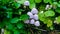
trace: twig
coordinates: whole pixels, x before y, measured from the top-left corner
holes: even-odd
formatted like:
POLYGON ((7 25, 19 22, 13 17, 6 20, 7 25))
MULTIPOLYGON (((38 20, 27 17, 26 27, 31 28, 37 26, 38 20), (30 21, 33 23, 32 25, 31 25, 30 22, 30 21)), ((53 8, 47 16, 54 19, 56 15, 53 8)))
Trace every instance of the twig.
POLYGON ((34 34, 33 30, 32 30, 30 25, 28 24, 30 30, 32 34, 34 34))
POLYGON ((34 29, 42 31, 48 31, 46 30, 40 29, 38 28, 34 28, 34 29))
POLYGON ((31 33, 34 34, 32 30, 31 31, 31 27, 30 29, 31 33))

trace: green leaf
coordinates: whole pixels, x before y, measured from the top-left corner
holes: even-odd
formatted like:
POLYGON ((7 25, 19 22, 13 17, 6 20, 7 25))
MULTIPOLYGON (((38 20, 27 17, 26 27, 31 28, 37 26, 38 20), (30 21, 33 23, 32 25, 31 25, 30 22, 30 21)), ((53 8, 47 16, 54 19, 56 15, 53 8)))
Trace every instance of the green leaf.
POLYGON ((53 2, 54 6, 55 5, 59 4, 57 2, 53 2))
POLYGON ((45 2, 43 3, 48 3, 50 1, 48 0, 42 0, 45 2))
POLYGON ((45 20, 42 22, 45 24, 47 24, 47 21, 50 19, 44 18, 45 20))
POLYGON ((0 28, 4 27, 5 24, 2 22, 0 22, 0 28))
POLYGON ((53 24, 51 20, 47 20, 47 27, 53 26, 51 25, 53 24))
POLYGON ((31 9, 36 7, 36 5, 37 4, 33 3, 31 4, 30 4, 29 8, 31 9))
POLYGON ((9 30, 8 32, 5 28, 4 30, 4 34, 11 34, 9 30))
POLYGON ((8 8, 6 11, 7 15, 7 18, 12 18, 12 8, 8 8))
POLYGON ((13 3, 15 7, 15 8, 19 8, 21 5, 20 4, 15 2, 16 3, 13 3))
POLYGON ((53 4, 53 0, 49 0, 49 3, 52 4, 53 4))
POLYGON ((21 21, 22 19, 23 21, 28 19, 30 17, 28 15, 24 14, 25 15, 21 15, 20 17, 21 21))
POLYGON ((60 4, 60 1, 59 2, 60 4))
POLYGON ((35 0, 29 0, 31 5, 33 3, 34 3, 35 0))
POLYGON ((52 4, 52 0, 44 0, 44 3, 48 3, 52 4))
POLYGON ((60 8, 56 8, 55 12, 56 11, 58 13, 60 13, 60 8))
POLYGON ((12 30, 14 28, 12 24, 8 24, 6 27, 7 29, 12 30))
POLYGON ((53 16, 55 15, 55 12, 51 10, 49 10, 44 13, 46 17, 53 16))
POLYGON ((59 24, 60 22, 60 16, 56 17, 57 19, 56 18, 56 23, 59 24))
POLYGON ((7 7, 6 6, 2 6, 3 9, 7 9, 7 7))
POLYGON ((11 1, 9 0, 1 0, 2 4, 7 4, 7 2, 11 1))
POLYGON ((52 25, 50 28, 52 31, 54 29, 52 25))
POLYGON ((25 4, 23 3, 27 0, 18 0, 17 3, 21 4, 25 4))
POLYGON ((45 18, 44 13, 39 12, 38 16, 39 18, 39 20, 44 21, 45 21, 45 18))
POLYGON ((39 7, 39 11, 45 10, 45 4, 43 5, 42 3, 39 7))
POLYGON ((25 11, 21 9, 18 10, 19 13, 17 14, 21 15, 22 11, 25 11))
POLYGON ((18 27, 19 29, 23 28, 24 24, 22 23, 18 23, 17 25, 17 29, 18 27))
POLYGON ((23 34, 27 34, 28 33, 27 30, 21 29, 20 32, 20 34, 22 33, 23 34))
POLYGON ((11 18, 11 23, 16 23, 20 20, 17 18, 13 18, 12 20, 11 18))
POLYGON ((39 3, 43 0, 35 0, 36 3, 39 3))
POLYGON ((14 34, 20 34, 20 33, 17 29, 16 31, 15 29, 14 34))
POLYGON ((58 2, 57 6, 60 7, 60 4, 58 2))
POLYGON ((45 19, 45 17, 41 17, 44 15, 40 15, 42 16, 39 16, 39 19, 42 21, 46 20, 45 19))
POLYGON ((12 18, 12 12, 7 12, 7 18, 12 18))
POLYGON ((31 32, 28 32, 28 34, 31 34, 31 32))

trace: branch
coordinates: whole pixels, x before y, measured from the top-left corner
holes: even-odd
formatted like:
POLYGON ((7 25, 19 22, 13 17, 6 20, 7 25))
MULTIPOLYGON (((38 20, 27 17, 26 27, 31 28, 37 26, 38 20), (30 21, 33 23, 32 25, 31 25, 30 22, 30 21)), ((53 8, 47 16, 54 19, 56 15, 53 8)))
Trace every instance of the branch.
POLYGON ((34 29, 42 31, 48 31, 46 30, 40 29, 38 28, 34 28, 34 29))
POLYGON ((30 29, 31 33, 34 34, 32 30, 31 31, 31 27, 30 29))

